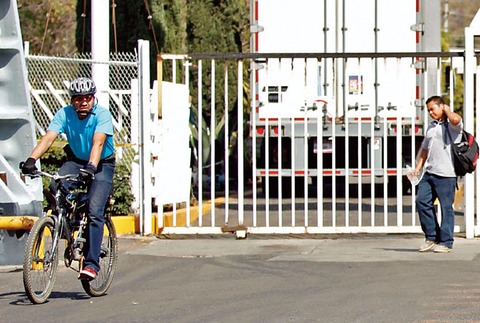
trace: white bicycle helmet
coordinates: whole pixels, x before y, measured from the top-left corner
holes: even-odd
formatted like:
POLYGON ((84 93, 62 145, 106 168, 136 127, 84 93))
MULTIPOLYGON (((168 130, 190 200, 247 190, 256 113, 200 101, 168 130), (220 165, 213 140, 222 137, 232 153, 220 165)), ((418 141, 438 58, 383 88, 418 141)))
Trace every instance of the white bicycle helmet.
POLYGON ((87 95, 95 95, 96 91, 96 87, 94 81, 88 78, 82 77, 76 79, 70 83, 70 85, 69 92, 71 97, 87 95))

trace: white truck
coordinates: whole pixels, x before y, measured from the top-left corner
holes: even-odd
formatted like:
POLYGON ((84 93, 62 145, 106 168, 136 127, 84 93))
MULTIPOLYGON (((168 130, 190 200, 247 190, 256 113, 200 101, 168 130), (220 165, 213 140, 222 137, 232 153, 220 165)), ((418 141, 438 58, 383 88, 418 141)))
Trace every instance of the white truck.
POLYGON ((257 57, 253 69, 252 88, 255 98, 250 120, 260 149, 257 154, 257 176, 262 177, 263 189, 276 196, 280 180, 284 196, 290 193, 292 178, 296 178, 295 192, 300 195, 307 187, 304 180, 307 176, 311 185, 321 175, 327 184, 334 177, 342 183, 352 178, 366 177, 387 184, 391 192, 401 177, 397 163, 400 157, 403 165, 412 162, 412 152, 416 151, 423 135, 425 115, 423 107, 426 98, 438 92, 438 60, 415 55, 422 52, 440 52, 440 0, 251 0, 251 52, 265 55, 257 57), (324 158, 316 158, 320 151, 324 158))

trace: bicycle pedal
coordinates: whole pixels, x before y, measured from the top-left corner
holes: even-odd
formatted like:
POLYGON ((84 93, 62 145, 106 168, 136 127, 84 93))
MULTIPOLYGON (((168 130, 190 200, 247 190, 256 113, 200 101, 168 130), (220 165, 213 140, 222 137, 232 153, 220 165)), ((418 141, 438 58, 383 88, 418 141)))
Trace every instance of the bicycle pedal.
POLYGON ((107 248, 103 247, 101 247, 100 256, 102 258, 106 257, 108 255, 109 251, 107 248))

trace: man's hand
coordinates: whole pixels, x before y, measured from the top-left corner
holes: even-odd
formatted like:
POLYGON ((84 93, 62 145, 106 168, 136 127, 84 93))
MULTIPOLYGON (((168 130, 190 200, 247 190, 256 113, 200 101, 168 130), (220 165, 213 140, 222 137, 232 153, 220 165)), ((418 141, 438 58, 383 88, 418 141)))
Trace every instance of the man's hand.
POLYGON ((26 175, 30 175, 34 174, 38 172, 38 170, 35 164, 36 162, 35 158, 29 157, 25 162, 20 165, 22 173, 26 175))
POLYGON ((84 168, 80 169, 79 178, 80 180, 84 182, 86 186, 89 186, 94 179, 95 175, 95 173, 97 169, 92 163, 88 163, 84 168))

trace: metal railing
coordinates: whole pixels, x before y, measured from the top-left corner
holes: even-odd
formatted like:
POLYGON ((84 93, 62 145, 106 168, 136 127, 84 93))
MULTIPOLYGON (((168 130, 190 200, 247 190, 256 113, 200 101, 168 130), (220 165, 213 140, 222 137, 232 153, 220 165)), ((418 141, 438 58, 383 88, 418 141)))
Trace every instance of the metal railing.
MULTIPOLYGON (((295 234, 299 233, 398 232, 421 232, 414 205, 415 191, 405 180, 406 164, 413 161, 425 127, 426 112, 421 107, 406 116, 398 113, 363 116, 348 110, 341 115, 335 112, 326 115, 322 109, 296 121, 290 117, 260 118, 257 98, 261 95, 253 80, 259 64, 268 64, 268 60, 315 60, 327 66, 335 66, 349 60, 409 61, 412 69, 407 73, 415 73, 421 64, 416 64, 417 59, 432 60, 437 66, 435 82, 422 75, 421 102, 429 95, 428 88, 434 88, 444 96, 450 97, 452 107, 460 104, 453 99, 458 97, 455 83, 463 69, 464 53, 358 53, 327 54, 321 53, 291 54, 214 54, 164 55, 162 69, 164 80, 187 84, 191 104, 192 152, 192 196, 199 208, 187 206, 186 212, 173 205, 173 220, 165 224, 163 217, 158 219, 158 229, 165 233, 214 233, 235 232, 295 234), (313 158, 305 152, 315 149, 323 158, 313 158), (384 148, 379 154, 375 150, 378 143, 384 148), (442 88, 448 83, 450 88, 442 88)), ((54 81, 54 74, 50 72, 49 77, 35 77, 36 86, 33 93, 41 99, 34 102, 39 132, 42 123, 49 120, 45 102, 57 108, 66 94, 65 77, 54 81)), ((128 108, 124 103, 129 101, 129 90, 117 86, 111 92, 110 101, 116 111, 117 143, 128 146, 131 142, 128 131, 128 108)), ((463 193, 456 202, 457 216, 455 231, 468 231, 467 224, 463 219, 463 193)), ((151 169, 144 173, 148 178, 139 178, 147 196, 151 196, 151 169)), ((148 118, 142 121, 152 123, 142 130, 155 129, 158 121, 148 118)), ((145 160, 154 155, 149 149, 157 149, 150 144, 143 153, 145 160)), ((141 211, 144 226, 152 220, 141 211)), ((70 64, 82 65, 86 62, 67 59, 70 64)), ((34 76, 46 68, 39 65, 35 70, 34 76)), ((150 105, 150 115, 159 108, 150 105)), ((35 58, 28 56, 29 69, 35 58)), ((371 101, 371 106, 379 108, 378 103, 371 101)))
MULTIPOLYGON (((284 54, 194 54, 175 58, 163 68, 164 76, 189 85, 192 106, 197 110, 195 124, 198 136, 192 148, 199 157, 193 163, 196 186, 192 191, 199 205, 210 205, 210 212, 197 216, 187 215, 187 224, 165 227, 159 223, 165 233, 218 233, 243 230, 253 233, 349 233, 353 232, 392 233, 422 232, 415 209, 415 187, 411 187, 405 176, 407 164, 413 164, 428 121, 423 104, 429 96, 438 94, 450 99, 450 106, 464 105, 456 100, 457 92, 466 90, 455 85, 462 75, 465 53, 452 53, 352 53, 332 54, 318 53, 284 54), (264 89, 255 87, 255 75, 269 69, 269 61, 287 61, 285 65, 293 65, 293 60, 317 60, 319 65, 344 66, 347 60, 376 60, 397 62, 410 61, 408 72, 414 79, 427 60, 438 67, 429 74, 422 73, 420 81, 409 90, 411 101, 408 114, 394 109, 387 114, 387 104, 383 104, 385 112, 379 114, 379 101, 370 101, 373 113, 354 113, 345 108, 340 115, 335 108, 326 117, 322 109, 304 117, 259 117, 262 107, 257 100, 264 89), (317 148, 317 157, 313 157, 306 152, 317 148), (180 66, 178 74, 167 66, 180 66), (231 127, 231 120, 236 120, 237 127, 231 127), (197 131, 207 125, 208 131, 197 131), (265 65, 258 71, 258 64, 265 65)), ((463 216, 464 203, 462 190, 456 200, 456 232, 465 231, 468 224, 463 216)), ((378 93, 374 97, 400 96, 405 93, 381 93, 383 84, 371 84, 378 93)), ((345 94, 336 92, 336 103, 343 107, 349 106, 340 100, 345 94)), ((333 71, 340 78, 343 72, 333 71)), ((339 88, 347 90, 344 82, 339 88)))

